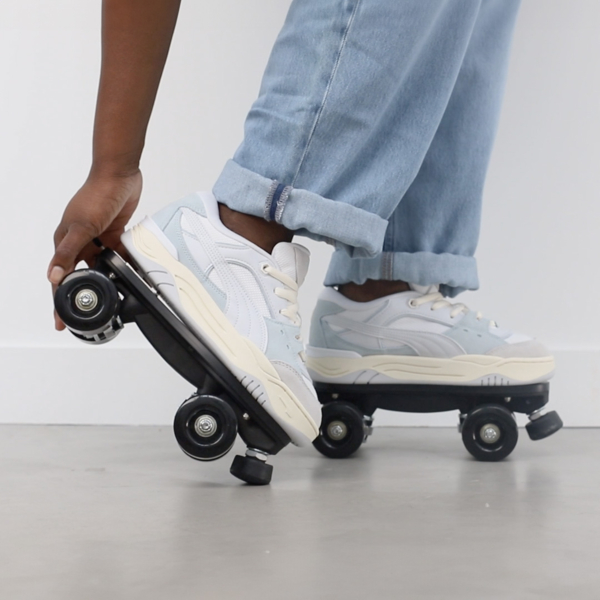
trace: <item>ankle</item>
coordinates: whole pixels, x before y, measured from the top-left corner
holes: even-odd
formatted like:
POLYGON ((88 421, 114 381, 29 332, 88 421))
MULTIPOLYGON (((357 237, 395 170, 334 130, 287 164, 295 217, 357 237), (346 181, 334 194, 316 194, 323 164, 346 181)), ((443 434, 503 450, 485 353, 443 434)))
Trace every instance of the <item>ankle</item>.
POLYGON ((343 295, 349 299, 358 302, 366 302, 378 299, 392 294, 409 291, 410 287, 408 283, 401 281, 375 280, 369 279, 363 284, 358 284, 351 282, 338 286, 338 291, 343 295))
POLYGON ((271 253, 276 244, 282 242, 291 242, 293 237, 294 233, 278 223, 266 221, 263 218, 235 211, 223 204, 219 204, 219 214, 223 225, 235 233, 243 237, 267 252, 271 253))

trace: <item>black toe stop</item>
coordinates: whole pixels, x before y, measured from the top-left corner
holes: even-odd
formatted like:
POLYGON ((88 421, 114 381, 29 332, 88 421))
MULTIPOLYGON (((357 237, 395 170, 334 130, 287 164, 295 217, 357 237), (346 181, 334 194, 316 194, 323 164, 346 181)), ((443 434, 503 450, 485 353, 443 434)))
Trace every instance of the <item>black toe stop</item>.
POLYGON ((534 420, 529 422, 526 426, 527 431, 531 440, 541 440, 555 433, 562 428, 563 423, 560 417, 556 411, 551 411, 534 420))
POLYGON ((265 462, 253 457, 243 456, 237 455, 234 459, 230 471, 232 475, 245 482, 252 485, 266 485, 270 483, 272 476, 273 467, 265 462))

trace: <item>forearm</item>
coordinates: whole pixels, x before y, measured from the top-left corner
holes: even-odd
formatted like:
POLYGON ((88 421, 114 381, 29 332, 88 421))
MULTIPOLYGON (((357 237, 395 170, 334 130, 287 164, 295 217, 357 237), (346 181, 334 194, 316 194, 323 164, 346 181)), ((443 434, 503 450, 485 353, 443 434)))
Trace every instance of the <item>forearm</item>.
POLYGON ((145 141, 145 135, 176 23, 180 0, 103 0, 102 13, 102 64, 94 127, 92 172, 114 175, 127 174, 137 169, 145 141))

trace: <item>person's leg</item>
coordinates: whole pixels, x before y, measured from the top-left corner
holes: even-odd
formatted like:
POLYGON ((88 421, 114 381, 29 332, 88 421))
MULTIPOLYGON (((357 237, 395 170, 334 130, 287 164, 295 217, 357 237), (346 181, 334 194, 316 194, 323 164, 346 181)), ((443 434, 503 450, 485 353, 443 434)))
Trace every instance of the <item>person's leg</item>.
POLYGON ((334 243, 353 256, 373 256, 382 250, 387 221, 418 172, 440 122, 455 84, 479 13, 480 0, 294 0, 269 62, 259 96, 247 118, 244 141, 217 181, 213 191, 219 202, 234 210, 280 223, 290 230, 334 243))
POLYGON ((381 250, 388 219, 398 201, 398 190, 412 182, 440 120, 459 71, 481 0, 295 0, 273 51, 259 98, 248 115, 245 141, 214 186, 214 194, 194 194, 163 209, 125 234, 123 241, 133 261, 180 318, 210 348, 299 445, 317 436, 320 407, 306 369, 300 337, 297 292, 308 266, 308 251, 289 242, 291 231, 302 230, 319 239, 327 239, 360 255, 374 255, 381 250), (386 143, 395 137, 403 141, 399 146, 386 143))
MULTIPOLYGON (((372 259, 354 259, 339 250, 334 254, 326 279, 326 285, 363 284, 370 279, 378 283, 368 283, 362 291, 368 300, 368 290, 373 287, 373 293, 393 292, 399 280, 422 285, 441 284, 443 293, 453 296, 466 289, 478 289, 478 279, 474 255, 479 233, 482 193, 502 99, 511 38, 520 0, 485 0, 481 6, 463 63, 443 117, 417 175, 390 218, 382 254, 372 259), (389 280, 390 284, 383 284, 380 280, 389 280)), ((349 285, 350 293, 359 296, 355 286, 349 285)))
POLYGON ((339 292, 328 286, 322 293, 312 318, 308 363, 314 381, 346 384, 369 383, 393 383, 499 385, 526 384, 549 380, 554 370, 554 360, 545 347, 530 337, 499 328, 496 323, 460 304, 452 304, 437 290, 440 283, 452 295, 464 288, 477 288, 477 277, 473 254, 478 236, 482 188, 497 120, 510 40, 519 0, 483 0, 461 69, 443 117, 417 175, 391 217, 382 255, 371 259, 352 259, 339 250, 335 252, 326 280, 329 285, 337 284, 339 292))

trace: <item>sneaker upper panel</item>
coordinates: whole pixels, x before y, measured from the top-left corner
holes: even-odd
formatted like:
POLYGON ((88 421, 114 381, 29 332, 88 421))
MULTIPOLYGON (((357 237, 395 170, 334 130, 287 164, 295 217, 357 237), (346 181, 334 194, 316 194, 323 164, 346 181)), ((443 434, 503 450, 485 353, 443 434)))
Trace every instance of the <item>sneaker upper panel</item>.
POLYGON ((214 219, 208 218, 208 200, 198 195, 193 195, 180 205, 164 228, 164 232, 177 248, 180 261, 187 265, 215 300, 227 318, 241 335, 253 341, 262 352, 266 352, 269 335, 266 319, 281 319, 280 310, 285 309, 286 301, 273 293, 275 281, 264 273, 262 266, 267 263, 277 270, 277 265, 270 255, 231 232, 214 219), (196 197, 196 204, 191 201, 196 197))
POLYGON ((411 290, 363 303, 351 301, 332 289, 324 289, 313 315, 307 358, 308 369, 314 381, 351 384, 402 383, 472 385, 517 385, 547 381, 554 373, 554 360, 543 345, 529 337, 499 328, 496 323, 469 309, 464 304, 447 302, 436 290, 411 290))
MULTIPOLYGON (((319 424, 321 417, 321 408, 305 363, 304 345, 301 336, 300 329, 301 321, 297 297, 298 287, 304 282, 309 262, 309 251, 298 244, 280 243, 275 246, 272 256, 278 267, 278 271, 265 270, 266 280, 274 279, 276 287, 272 289, 272 295, 281 301, 273 304, 277 310, 275 318, 264 318, 268 331, 268 341, 265 353, 283 381, 291 387, 300 401, 315 421, 319 424)), ((271 280, 268 285, 275 285, 271 280)))
POLYGON ((271 255, 224 227, 216 213, 216 201, 203 193, 200 197, 203 210, 198 212, 190 200, 170 222, 179 224, 185 248, 183 252, 194 262, 203 284, 217 300, 227 318, 240 334, 254 342, 273 364, 283 381, 290 383, 297 394, 314 396, 313 386, 303 361, 303 344, 300 337, 300 318, 294 319, 286 316, 286 311, 292 317, 297 314, 297 289, 304 279, 308 268, 309 254, 307 249, 297 244, 279 242, 271 255))
POLYGON ((309 262, 309 251, 301 245, 283 242, 276 245, 271 255, 227 229, 220 221, 216 202, 212 196, 203 198, 208 218, 198 219, 184 208, 182 221, 188 219, 181 227, 191 230, 198 255, 209 281, 227 296, 223 312, 239 333, 253 342, 272 364, 282 381, 288 385, 315 422, 320 422, 320 407, 309 375, 304 362, 304 348, 300 335, 300 318, 298 313, 297 292, 306 275, 309 262))
POLYGON ((197 193, 187 197, 163 209, 124 234, 123 242, 139 269, 176 313, 223 361, 254 397, 279 423, 298 446, 311 441, 318 433, 320 406, 304 363, 304 356, 300 334, 297 300, 298 284, 304 277, 308 261, 308 251, 294 244, 285 244, 271 255, 225 227, 220 221, 218 205, 212 194, 197 193))
POLYGON ((261 257, 252 249, 217 230, 207 219, 198 217, 190 210, 183 207, 180 218, 180 226, 184 233, 186 245, 204 277, 225 295, 225 305, 222 309, 228 319, 241 335, 250 339, 263 351, 266 345, 267 333, 263 318, 271 316, 272 312, 267 296, 262 289, 256 275, 261 257))
POLYGON ((360 355, 399 355, 442 358, 449 358, 460 355, 511 355, 508 346, 521 349, 529 356, 548 356, 548 352, 540 343, 527 336, 497 327, 495 323, 467 309, 454 314, 456 305, 446 302, 444 306, 433 308, 434 301, 416 305, 412 301, 424 296, 416 291, 403 292, 369 302, 361 303, 351 301, 332 289, 325 289, 321 295, 311 321, 310 346, 356 352, 360 355))

